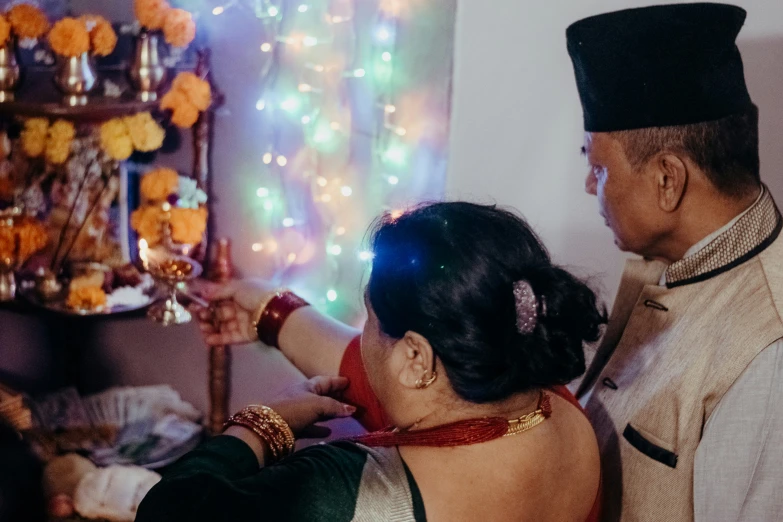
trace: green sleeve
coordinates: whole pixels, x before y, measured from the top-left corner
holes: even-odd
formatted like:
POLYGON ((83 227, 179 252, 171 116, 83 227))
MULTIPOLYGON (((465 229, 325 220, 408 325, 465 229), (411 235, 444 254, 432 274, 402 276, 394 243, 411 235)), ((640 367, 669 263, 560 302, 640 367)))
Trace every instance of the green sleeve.
POLYGON ((360 481, 367 455, 352 444, 317 445, 298 452, 279 463, 259 470, 254 453, 245 443, 235 437, 221 436, 207 442, 176 463, 142 501, 136 518, 136 522, 157 522, 180 521, 194 522, 243 521, 328 521, 332 522, 349 521, 353 518, 360 481))

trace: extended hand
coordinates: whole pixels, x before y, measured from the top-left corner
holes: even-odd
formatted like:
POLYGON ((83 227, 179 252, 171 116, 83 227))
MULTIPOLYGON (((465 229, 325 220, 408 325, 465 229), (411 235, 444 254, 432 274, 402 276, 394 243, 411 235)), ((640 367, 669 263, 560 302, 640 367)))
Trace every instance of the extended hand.
POLYGON ((313 426, 315 423, 336 418, 349 417, 356 411, 355 407, 341 402, 331 397, 347 388, 349 383, 348 379, 343 377, 332 377, 318 376, 290 388, 267 405, 279 414, 289 425, 297 437, 324 437, 330 434, 329 428, 313 426))
POLYGON ((277 288, 269 282, 259 279, 246 279, 232 281, 223 286, 202 289, 202 296, 214 304, 208 309, 196 309, 200 328, 208 345, 242 344, 257 340, 257 335, 252 326, 253 316, 257 313, 260 306, 277 288))

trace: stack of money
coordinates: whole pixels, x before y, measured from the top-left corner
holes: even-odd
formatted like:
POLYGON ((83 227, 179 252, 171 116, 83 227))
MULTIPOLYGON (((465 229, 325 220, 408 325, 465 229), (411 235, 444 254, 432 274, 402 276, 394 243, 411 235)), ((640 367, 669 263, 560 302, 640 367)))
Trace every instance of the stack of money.
POLYGON ((0 416, 13 426, 16 430, 21 431, 27 430, 31 428, 33 424, 31 410, 25 406, 24 398, 22 394, 0 384, 0 416))
POLYGON ((183 399, 170 385, 155 386, 112 388, 100 393, 82 398, 74 388, 68 388, 42 397, 34 405, 36 426, 28 435, 43 456, 73 451, 86 455, 97 465, 132 464, 152 468, 161 466, 181 456, 198 444, 203 430, 199 422, 202 414, 183 399))

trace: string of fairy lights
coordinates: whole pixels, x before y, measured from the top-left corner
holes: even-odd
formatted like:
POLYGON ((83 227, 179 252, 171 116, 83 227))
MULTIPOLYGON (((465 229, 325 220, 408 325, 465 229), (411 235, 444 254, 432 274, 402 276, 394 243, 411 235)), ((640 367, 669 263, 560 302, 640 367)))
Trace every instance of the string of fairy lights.
POLYGON ((262 40, 257 43, 262 62, 255 105, 260 121, 258 185, 255 191, 263 210, 263 236, 252 243, 251 250, 276 267, 274 278, 328 310, 340 304, 343 287, 372 260, 372 253, 361 248, 369 217, 386 210, 395 211, 390 193, 404 188, 410 151, 407 128, 399 123, 396 74, 400 17, 405 0, 379 0, 370 24, 356 22, 357 9, 367 6, 360 0, 250 0, 231 0, 212 9, 212 16, 222 16, 237 8, 252 12, 262 26, 262 40), (370 114, 371 126, 358 125, 354 113, 370 114))

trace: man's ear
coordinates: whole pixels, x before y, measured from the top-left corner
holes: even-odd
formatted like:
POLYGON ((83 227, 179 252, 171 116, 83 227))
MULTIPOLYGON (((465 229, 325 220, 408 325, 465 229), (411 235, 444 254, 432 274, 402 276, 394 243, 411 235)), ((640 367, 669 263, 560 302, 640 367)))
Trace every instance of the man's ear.
POLYGON ((666 153, 659 156, 655 163, 654 180, 657 190, 657 198, 660 209, 666 212, 673 212, 678 209, 683 199, 688 181, 688 167, 684 160, 675 154, 666 153))

